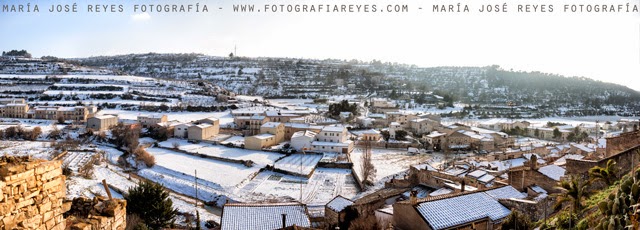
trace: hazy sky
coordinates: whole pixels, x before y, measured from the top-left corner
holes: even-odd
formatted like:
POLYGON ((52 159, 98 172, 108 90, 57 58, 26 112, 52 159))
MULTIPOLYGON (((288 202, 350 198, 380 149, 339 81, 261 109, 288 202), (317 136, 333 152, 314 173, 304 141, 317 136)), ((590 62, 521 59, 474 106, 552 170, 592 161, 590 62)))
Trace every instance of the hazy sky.
MULTIPOLYGON (((599 80, 623 84, 640 91, 640 13, 563 13, 563 3, 638 4, 638 1, 602 0, 547 1, 533 0, 507 1, 509 13, 477 13, 479 1, 459 1, 468 4, 472 13, 431 13, 432 4, 458 3, 444 0, 398 1, 281 0, 239 0, 195 1, 181 0, 161 1, 170 4, 207 4, 209 13, 134 13, 132 4, 157 4, 159 1, 79 1, 79 13, 48 13, 51 4, 67 4, 75 1, 54 0, 49 1, 30 1, 38 4, 41 13, 20 13, 0 12, 0 50, 26 49, 36 56, 82 57, 104 55, 155 52, 163 53, 192 52, 221 56, 227 56, 237 44, 239 56, 260 56, 306 58, 371 59, 412 64, 425 67, 438 66, 483 66, 497 64, 507 69, 550 72, 571 76, 583 76, 599 80), (232 4, 255 4, 258 9, 264 9, 264 4, 286 4, 290 3, 353 4, 378 4, 378 9, 385 8, 387 4, 408 4, 409 13, 233 13, 232 4), (554 3, 554 13, 517 13, 517 4, 529 3, 554 3), (123 13, 86 13, 88 3, 101 4, 125 4, 123 13)), ((0 1, 6 5, 27 3, 20 0, 0 1)), ((505 1, 487 0, 482 2, 497 4, 505 1)))

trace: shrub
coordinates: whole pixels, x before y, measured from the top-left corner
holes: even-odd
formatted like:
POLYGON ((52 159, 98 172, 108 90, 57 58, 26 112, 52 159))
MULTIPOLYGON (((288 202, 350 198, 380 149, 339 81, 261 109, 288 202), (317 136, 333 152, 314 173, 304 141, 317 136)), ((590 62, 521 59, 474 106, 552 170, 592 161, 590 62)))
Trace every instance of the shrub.
POLYGON ((138 147, 134 152, 134 156, 135 156, 137 161, 139 162, 143 162, 147 167, 153 167, 155 164, 155 157, 149 153, 142 147, 138 147))
POLYGON ((148 181, 144 180, 139 182, 137 186, 129 189, 125 199, 127 202, 127 213, 138 215, 144 222, 148 226, 153 229, 158 229, 172 225, 175 220, 178 211, 172 207, 172 201, 169 197, 169 193, 161 185, 148 181))

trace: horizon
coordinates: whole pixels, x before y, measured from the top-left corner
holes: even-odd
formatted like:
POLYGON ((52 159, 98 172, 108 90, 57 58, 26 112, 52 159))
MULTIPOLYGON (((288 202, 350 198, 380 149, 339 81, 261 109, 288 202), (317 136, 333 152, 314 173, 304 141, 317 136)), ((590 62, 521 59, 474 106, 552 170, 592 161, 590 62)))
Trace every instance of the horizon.
MULTIPOLYGON (((225 57, 237 47, 239 57, 271 57, 315 59, 361 60, 368 61, 374 60, 427 67, 450 66, 488 66, 496 64, 507 70, 551 73, 571 77, 583 77, 623 85, 640 92, 640 18, 635 14, 581 14, 561 13, 555 14, 533 13, 529 14, 507 13, 502 14, 460 13, 438 13, 415 9, 435 2, 411 0, 404 2, 411 7, 409 12, 376 14, 356 13, 315 14, 311 13, 241 13, 232 11, 232 4, 241 4, 228 0, 199 2, 209 5, 209 13, 180 13, 134 12, 127 9, 134 3, 115 0, 90 0, 85 4, 123 4, 126 10, 121 13, 91 13, 80 11, 76 13, 48 13, 47 3, 71 3, 67 0, 50 0, 37 2, 42 5, 39 13, 0 13, 0 29, 18 36, 6 36, 0 46, 1 50, 25 49, 37 57, 48 55, 69 58, 118 55, 136 53, 200 53, 206 55, 225 57)), ((269 4, 269 0, 255 0, 244 4, 269 4)), ((366 1, 366 3, 390 4, 382 0, 366 1)), ((350 0, 344 4, 361 4, 362 0, 350 0)), ((294 0, 283 0, 282 4, 300 3, 294 0)), ((181 3, 163 0, 153 4, 181 3)), ((309 4, 322 2, 320 0, 310 0, 309 4)), ((472 1, 461 2, 474 6, 472 1)), ((556 4, 571 2, 564 0, 556 4)), ((615 0, 612 4, 623 1, 615 0)))

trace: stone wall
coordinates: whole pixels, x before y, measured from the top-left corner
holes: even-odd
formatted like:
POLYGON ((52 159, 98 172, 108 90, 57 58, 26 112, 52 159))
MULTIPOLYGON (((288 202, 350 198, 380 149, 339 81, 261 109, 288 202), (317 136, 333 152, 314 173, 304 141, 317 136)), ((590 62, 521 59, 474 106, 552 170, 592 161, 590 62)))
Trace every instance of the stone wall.
POLYGON ((521 200, 515 199, 500 199, 499 202, 503 205, 511 209, 515 209, 522 213, 531 218, 532 221, 537 221, 542 220, 546 217, 550 216, 554 211, 553 207, 556 202, 553 197, 550 196, 540 201, 521 200))
POLYGON ((606 147, 605 156, 608 157, 624 151, 633 147, 640 145, 640 131, 632 131, 630 132, 622 133, 618 136, 614 137, 606 138, 606 147))
POLYGON ((0 229, 31 229, 64 230, 65 226, 62 206, 65 195, 65 177, 62 173, 61 165, 61 161, 48 161, 33 159, 26 157, 6 157, 0 157, 0 229))
POLYGON ((95 229, 100 230, 124 230, 126 226, 126 201, 118 199, 106 199, 102 197, 96 197, 92 199, 84 198, 77 198, 73 200, 69 211, 65 214, 67 216, 67 222, 71 230, 91 230, 95 229))
POLYGON ((567 175, 580 175, 584 177, 588 176, 588 170, 595 166, 606 167, 607 162, 611 159, 611 160, 615 161, 618 168, 618 176, 623 175, 631 171, 634 167, 640 163, 640 154, 636 152, 640 150, 640 145, 634 145, 636 146, 627 149, 616 154, 602 159, 597 161, 583 160, 567 159, 566 163, 567 175))
POLYGON ((527 187, 533 185, 537 185, 541 187, 550 193, 558 193, 561 191, 555 187, 557 187, 558 181, 552 179, 534 169, 525 166, 513 169, 508 172, 508 183, 516 189, 520 191, 526 191, 527 187))

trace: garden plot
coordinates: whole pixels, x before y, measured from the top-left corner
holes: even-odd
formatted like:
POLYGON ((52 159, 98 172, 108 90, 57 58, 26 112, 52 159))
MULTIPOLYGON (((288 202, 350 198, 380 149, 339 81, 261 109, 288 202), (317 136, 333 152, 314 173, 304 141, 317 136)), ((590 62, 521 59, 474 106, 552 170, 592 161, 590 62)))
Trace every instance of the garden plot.
POLYGON ((284 158, 280 160, 275 163, 275 168, 285 171, 301 175, 309 175, 315 168, 320 160, 324 156, 320 155, 310 154, 309 155, 301 154, 294 154, 284 158))
POLYGON ((78 152, 74 151, 72 152, 68 152, 62 158, 63 164, 64 166, 69 168, 70 169, 74 172, 78 172, 81 168, 91 161, 91 158, 96 154, 93 152, 78 152))
POLYGON ((235 148, 231 148, 219 145, 215 145, 206 143, 199 143, 195 144, 181 139, 172 139, 159 143, 160 146, 168 148, 174 148, 174 145, 178 145, 180 150, 216 157, 237 160, 250 160, 263 167, 267 165, 273 165, 276 161, 284 156, 284 155, 277 153, 235 148))
POLYGON ((106 197, 107 195, 102 184, 102 180, 105 179, 110 186, 110 190, 113 197, 118 198, 122 198, 122 192, 126 191, 131 187, 136 185, 134 181, 128 179, 126 175, 121 172, 111 168, 106 168, 109 166, 103 165, 95 166, 93 172, 94 174, 93 178, 89 179, 77 176, 68 177, 66 184, 67 184, 67 198, 73 198, 83 196, 91 198, 97 195, 106 197))
POLYGON ((29 156, 37 158, 51 160, 51 153, 55 151, 54 149, 50 147, 50 142, 20 141, 0 141, 0 154, 4 154, 16 156, 29 156))
POLYGON ((194 170, 198 170, 198 178, 216 185, 219 189, 227 188, 231 188, 249 179, 259 171, 261 167, 247 167, 241 164, 225 162, 211 159, 202 158, 181 153, 165 149, 157 148, 149 148, 146 150, 155 157, 156 165, 149 170, 162 174, 167 174, 175 177, 182 178, 186 177, 185 180, 192 180, 194 177, 194 170))
POLYGON ((300 191, 302 188, 302 202, 306 204, 324 205, 336 196, 341 195, 348 198, 355 196, 358 191, 356 184, 349 169, 339 169, 317 168, 309 179, 301 177, 282 174, 270 171, 263 171, 250 182, 245 185, 239 192, 240 196, 248 197, 258 195, 270 197, 276 197, 282 200, 288 199, 291 200, 300 200, 300 191))
MULTIPOLYGON (((433 156, 426 154, 408 154, 406 150, 384 149, 372 149, 372 162, 376 170, 375 179, 374 183, 388 176, 400 173, 409 169, 410 165, 413 165, 425 162, 431 159, 433 156)), ((350 155, 352 163, 353 162, 355 171, 361 179, 362 177, 361 173, 362 157, 362 150, 356 147, 350 155)))

